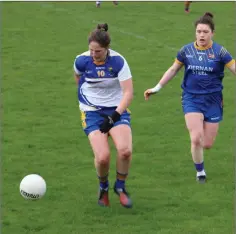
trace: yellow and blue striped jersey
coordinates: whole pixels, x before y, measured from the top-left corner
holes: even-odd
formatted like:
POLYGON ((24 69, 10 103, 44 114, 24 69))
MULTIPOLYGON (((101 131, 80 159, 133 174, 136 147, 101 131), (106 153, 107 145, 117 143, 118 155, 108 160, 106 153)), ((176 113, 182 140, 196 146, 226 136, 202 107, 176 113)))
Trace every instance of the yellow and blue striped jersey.
POLYGON ((222 81, 224 77, 224 72, 225 66, 230 67, 235 61, 227 50, 222 46, 212 41, 208 47, 198 47, 195 41, 182 47, 178 53, 175 61, 185 66, 184 78, 181 86, 184 91, 195 94, 205 94, 217 92, 222 91, 223 87, 222 81))

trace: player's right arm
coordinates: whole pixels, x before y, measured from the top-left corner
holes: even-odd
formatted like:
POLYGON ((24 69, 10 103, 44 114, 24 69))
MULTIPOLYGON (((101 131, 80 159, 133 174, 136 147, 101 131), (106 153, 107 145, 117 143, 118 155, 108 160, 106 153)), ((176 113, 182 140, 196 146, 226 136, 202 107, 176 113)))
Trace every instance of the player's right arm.
POLYGON ((78 86, 80 78, 80 75, 79 75, 75 73, 74 74, 75 82, 77 86, 78 86))
POLYGON ((158 83, 154 88, 148 89, 144 92, 144 96, 145 100, 148 100, 151 95, 156 93, 172 79, 175 77, 179 70, 183 67, 185 61, 185 57, 184 48, 183 46, 178 53, 174 63, 173 64, 164 74, 161 79, 158 83))
POLYGON ((183 67, 183 63, 176 59, 176 60, 173 64, 164 74, 159 82, 154 88, 148 89, 144 92, 144 96, 145 100, 148 100, 151 95, 156 93, 172 79, 175 77, 179 70, 183 67))
POLYGON ((182 68, 183 64, 184 63, 179 62, 176 58, 176 60, 170 68, 165 72, 163 76, 159 82, 159 83, 162 87, 166 85, 170 80, 174 78, 180 69, 182 68))
POLYGON ((73 69, 74 67, 74 77, 77 87, 81 76, 85 71, 85 62, 84 57, 79 55, 80 56, 77 56, 74 62, 73 69))

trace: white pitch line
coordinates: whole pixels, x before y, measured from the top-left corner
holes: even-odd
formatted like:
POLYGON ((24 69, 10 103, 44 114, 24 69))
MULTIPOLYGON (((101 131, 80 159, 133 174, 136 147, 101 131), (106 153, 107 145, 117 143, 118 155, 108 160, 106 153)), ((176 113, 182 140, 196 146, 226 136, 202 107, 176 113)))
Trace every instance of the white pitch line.
MULTIPOLYGON (((135 37, 137 39, 145 40, 151 43, 155 44, 159 46, 163 46, 163 47, 168 49, 172 51, 176 51, 176 54, 180 48, 177 48, 165 45, 163 42, 163 44, 159 43, 156 41, 149 40, 149 39, 141 35, 128 31, 127 31, 123 29, 118 28, 114 26, 111 26, 111 27, 113 30, 122 34, 135 37)), ((93 20, 92 23, 98 23, 96 24, 100 23, 100 22, 93 20)))
MULTIPOLYGON (((177 53, 180 48, 176 48, 171 46, 169 46, 164 43, 163 44, 158 42, 158 41, 149 40, 147 37, 137 34, 133 32, 124 30, 125 29, 114 27, 116 26, 111 25, 111 28, 115 31, 122 34, 126 35, 131 36, 137 39, 144 40, 155 45, 160 46, 161 46, 172 51, 175 51, 177 53)), ((41 6, 45 8, 52 8, 56 11, 61 12, 68 12, 70 11, 65 8, 58 7, 52 4, 48 3, 42 3, 41 6)), ((85 18, 77 14, 77 19, 79 18, 83 20, 85 18)), ((90 22, 98 24, 99 23, 97 20, 93 20, 90 22)), ((114 44, 116 43, 111 42, 114 44)))

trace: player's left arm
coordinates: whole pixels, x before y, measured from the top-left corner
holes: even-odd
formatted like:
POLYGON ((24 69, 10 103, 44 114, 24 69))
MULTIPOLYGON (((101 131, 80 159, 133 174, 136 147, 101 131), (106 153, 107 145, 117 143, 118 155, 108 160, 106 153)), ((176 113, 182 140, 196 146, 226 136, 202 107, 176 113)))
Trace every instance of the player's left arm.
POLYGON ((232 63, 227 66, 228 65, 226 65, 229 70, 235 75, 236 75, 236 69, 235 60, 233 60, 232 63))
POLYGON ((116 122, 120 120, 121 116, 122 113, 127 109, 131 102, 133 98, 133 87, 132 76, 128 65, 124 58, 123 60, 118 61, 118 64, 120 61, 121 69, 118 73, 118 80, 119 80, 122 91, 122 96, 121 100, 116 109, 112 114, 111 116, 107 116, 101 115, 105 118, 103 122, 100 126, 100 131, 105 134, 109 132, 109 131, 116 122))
POLYGON ((131 76, 129 79, 120 82, 120 84, 122 89, 123 95, 121 100, 116 110, 118 113, 122 114, 128 107, 130 105, 133 98, 133 84, 131 76))
POLYGON ((236 75, 236 72, 235 61, 229 52, 223 47, 222 46, 220 53, 221 58, 226 67, 235 75, 236 75))
POLYGON ((118 80, 119 78, 121 88, 123 93, 122 98, 116 110, 119 114, 122 114, 128 107, 130 105, 133 98, 133 85, 131 72, 129 67, 128 64, 124 58, 124 63, 122 68, 120 72, 118 74, 118 80))

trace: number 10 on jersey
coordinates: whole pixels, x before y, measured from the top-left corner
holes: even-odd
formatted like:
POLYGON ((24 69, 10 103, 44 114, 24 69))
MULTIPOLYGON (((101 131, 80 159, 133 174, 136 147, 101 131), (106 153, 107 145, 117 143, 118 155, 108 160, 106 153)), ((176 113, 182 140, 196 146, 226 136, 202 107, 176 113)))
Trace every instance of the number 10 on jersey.
POLYGON ((98 78, 99 77, 104 77, 105 75, 105 71, 104 70, 101 70, 97 71, 98 78))

